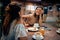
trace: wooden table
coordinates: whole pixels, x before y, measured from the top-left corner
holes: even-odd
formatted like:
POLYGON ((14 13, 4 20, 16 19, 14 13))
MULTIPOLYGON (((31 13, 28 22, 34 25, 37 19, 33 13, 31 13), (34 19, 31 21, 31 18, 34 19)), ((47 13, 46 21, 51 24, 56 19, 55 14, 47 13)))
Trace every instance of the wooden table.
MULTIPOLYGON (((52 26, 48 24, 43 24, 46 26, 52 29, 51 30, 51 31, 46 30, 44 37, 44 40, 60 40, 60 35, 56 33, 57 28, 52 26)), ((32 40, 32 35, 36 32, 28 32, 28 40, 32 40)))

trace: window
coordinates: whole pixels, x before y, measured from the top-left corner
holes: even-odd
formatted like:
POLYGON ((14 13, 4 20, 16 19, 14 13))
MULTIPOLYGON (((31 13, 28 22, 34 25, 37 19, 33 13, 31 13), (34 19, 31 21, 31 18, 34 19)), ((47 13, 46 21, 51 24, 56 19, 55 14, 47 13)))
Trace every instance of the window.
POLYGON ((26 8, 26 10, 29 10, 34 11, 35 10, 37 6, 31 5, 27 5, 26 8))

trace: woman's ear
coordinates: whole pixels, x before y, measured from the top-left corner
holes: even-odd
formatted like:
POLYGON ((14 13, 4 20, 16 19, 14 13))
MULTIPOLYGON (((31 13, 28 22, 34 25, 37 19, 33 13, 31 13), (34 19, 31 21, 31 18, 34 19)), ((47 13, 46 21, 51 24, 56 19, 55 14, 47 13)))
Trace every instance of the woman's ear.
POLYGON ((22 14, 20 10, 19 15, 21 18, 22 16, 22 14))
POLYGON ((20 17, 21 13, 21 12, 18 12, 20 17))

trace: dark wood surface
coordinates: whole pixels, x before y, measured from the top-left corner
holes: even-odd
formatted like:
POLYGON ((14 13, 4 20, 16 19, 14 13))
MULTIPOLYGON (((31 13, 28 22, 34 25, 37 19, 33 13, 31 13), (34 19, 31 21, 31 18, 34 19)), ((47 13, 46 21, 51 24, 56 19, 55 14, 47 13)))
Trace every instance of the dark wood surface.
MULTIPOLYGON (((45 31, 44 40, 60 40, 60 36, 59 33, 58 35, 56 31, 57 29, 57 28, 48 24, 42 24, 45 26, 52 29, 50 31, 48 30, 45 31)), ((28 40, 32 40, 32 35, 36 32, 28 32, 28 40)))

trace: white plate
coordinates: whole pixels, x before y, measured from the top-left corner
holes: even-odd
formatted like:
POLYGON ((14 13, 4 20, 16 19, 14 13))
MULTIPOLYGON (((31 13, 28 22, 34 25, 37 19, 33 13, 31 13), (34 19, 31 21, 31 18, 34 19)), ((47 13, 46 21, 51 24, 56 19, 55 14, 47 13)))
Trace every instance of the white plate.
POLYGON ((58 33, 60 33, 60 31, 58 30, 55 31, 58 33))
POLYGON ((28 30, 31 31, 38 31, 38 28, 34 27, 29 27, 28 30))

